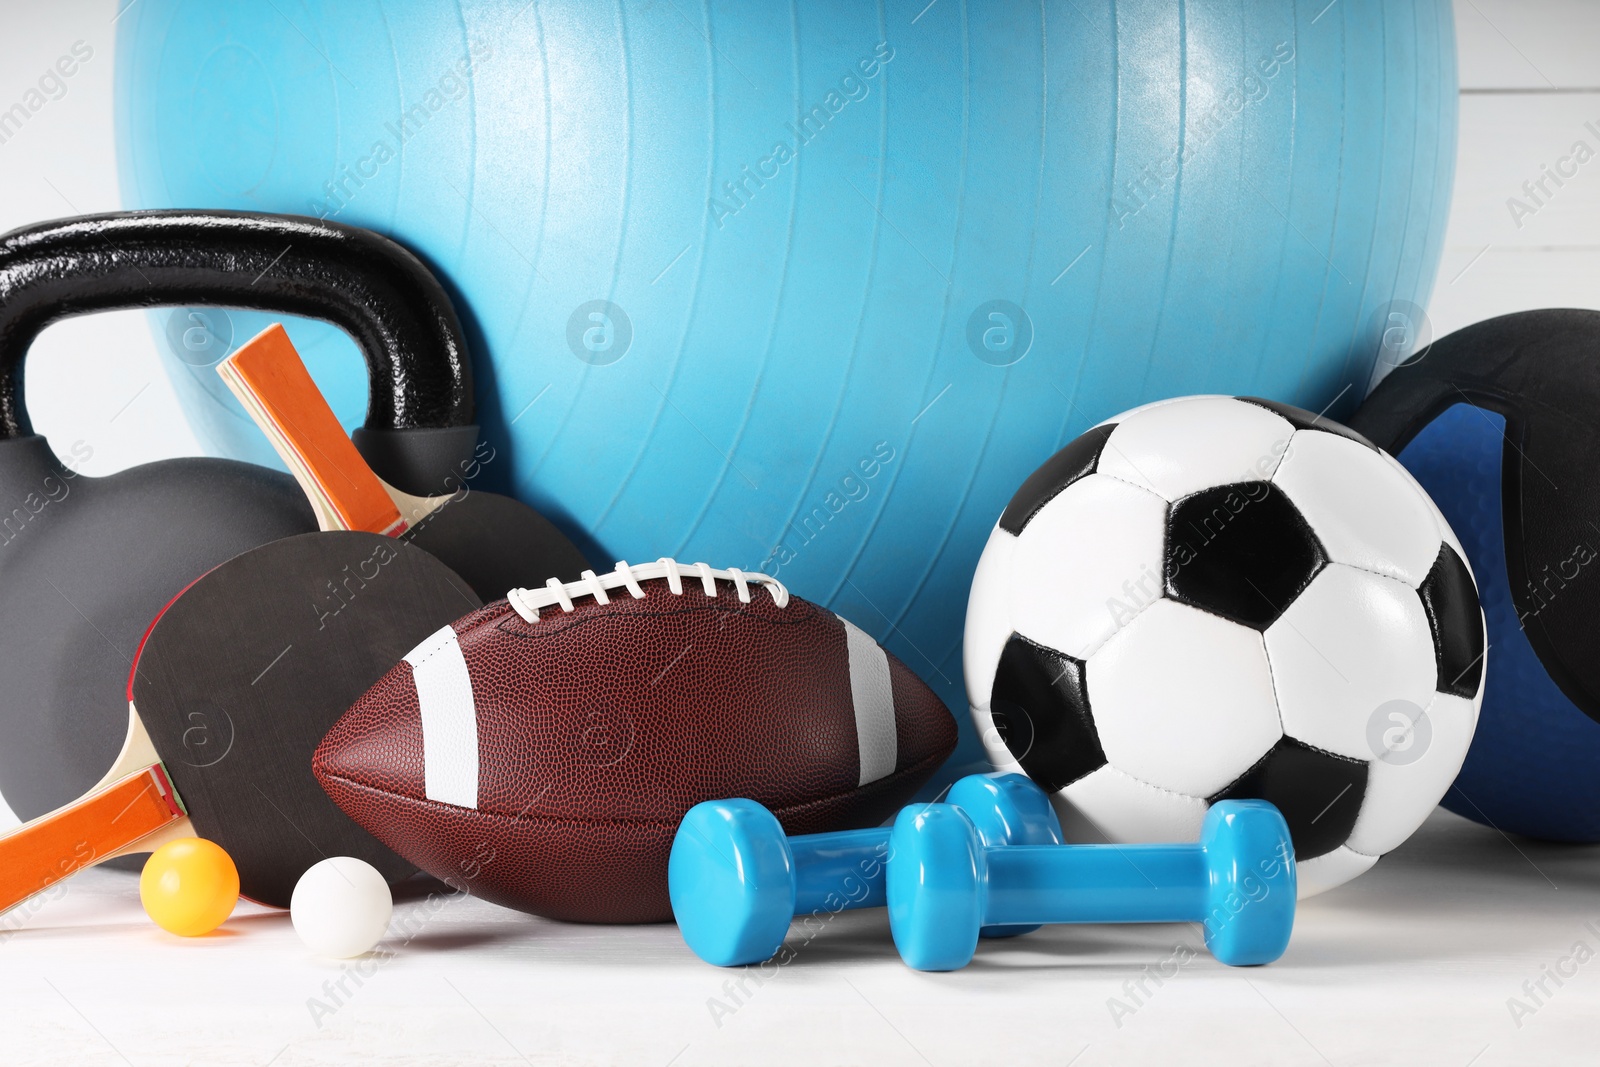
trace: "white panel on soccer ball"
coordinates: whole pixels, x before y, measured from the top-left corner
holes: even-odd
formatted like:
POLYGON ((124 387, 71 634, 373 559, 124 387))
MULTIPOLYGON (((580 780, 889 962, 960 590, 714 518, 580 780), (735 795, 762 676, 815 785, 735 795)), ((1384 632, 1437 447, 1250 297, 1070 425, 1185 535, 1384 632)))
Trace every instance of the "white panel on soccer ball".
POLYGON ((1345 846, 1341 846, 1331 852, 1297 863, 1297 899, 1304 899, 1327 891, 1345 883, 1369 870, 1377 861, 1378 857, 1359 853, 1345 846))
POLYGON ((1471 574, 1471 563, 1448 521, 1427 492, 1409 471, 1394 457, 1386 452, 1381 453, 1386 464, 1397 473, 1422 496, 1435 520, 1438 531, 1443 541, 1449 544, 1461 558, 1471 574))
POLYGON ((1416 589, 1424 580, 1439 554, 1441 538, 1430 501, 1410 480, 1399 477, 1382 455, 1348 438, 1322 431, 1298 430, 1272 481, 1290 497, 1325 548, 1330 559, 1398 579, 1416 589))
POLYGON ((1165 790, 1140 781, 1111 765, 1103 766, 1065 787, 1057 794, 1066 804, 1056 804, 1063 821, 1063 831, 1068 842, 1164 843, 1197 842, 1207 805, 1206 800, 1165 790))
POLYGON ((1196 394, 1184 396, 1171 397, 1146 403, 1124 411, 1112 417, 1099 421, 1093 428, 1124 421, 1153 409, 1179 403, 1184 403, 1197 399, 1233 399, 1225 394, 1196 394))
POLYGON ((977 565, 968 602, 963 641, 963 669, 969 705, 973 708, 980 732, 986 727, 995 673, 1005 645, 1013 632, 1010 612, 1008 576, 1018 539, 997 525, 993 530, 977 565))
POLYGON ((1172 600, 1159 600, 1114 635, 1088 662, 1086 673, 1090 707, 1108 763, 1156 787, 1192 797, 1205 797, 1219 791, 1255 764, 1282 736, 1265 648, 1259 632, 1172 600))
POLYGON ((957 774, 956 769, 948 767, 944 770, 957 779, 967 773, 1014 773, 1027 777, 1026 772, 1006 746, 990 720, 979 731, 980 741, 983 746, 988 766, 973 765, 957 774))
POLYGON ((1383 755, 1371 762, 1365 799, 1347 844, 1357 852, 1372 855, 1386 854, 1407 839, 1435 808, 1461 768, 1474 731, 1478 711, 1474 701, 1446 694, 1436 694, 1432 705, 1420 714, 1405 708, 1394 709, 1371 725, 1371 732, 1383 755))
POLYGON ((1166 502, 1152 493, 1104 475, 1093 474, 1070 485, 1034 515, 1017 539, 1005 577, 1006 604, 1012 629, 1040 645, 1085 660, 1113 634, 1161 596, 1166 502))
POLYGON ((1151 490, 1171 502, 1200 490, 1233 483, 1271 478, 1295 431, 1291 423, 1267 409, 1227 397, 1198 397, 1147 408, 1118 421, 1101 452, 1097 470, 1151 490))
POLYGON ((1430 628, 1418 594, 1402 582, 1337 564, 1326 566, 1264 635, 1285 734, 1315 748, 1354 759, 1369 760, 1375 756, 1367 735, 1369 720, 1381 708, 1398 701, 1421 710, 1432 702, 1438 674, 1430 628))

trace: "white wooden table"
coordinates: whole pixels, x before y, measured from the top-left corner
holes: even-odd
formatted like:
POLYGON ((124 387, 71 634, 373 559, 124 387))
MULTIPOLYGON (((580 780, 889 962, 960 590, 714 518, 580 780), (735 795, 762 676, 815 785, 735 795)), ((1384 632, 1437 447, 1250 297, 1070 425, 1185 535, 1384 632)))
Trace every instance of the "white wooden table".
POLYGON ((1600 847, 1564 847, 1517 841, 1439 811, 1413 840, 1357 881, 1304 904, 1287 956, 1265 969, 1226 969, 1205 955, 1196 926, 1053 927, 1010 942, 986 943, 968 969, 950 974, 916 974, 898 962, 882 911, 841 914, 812 936, 792 927, 793 962, 770 972, 710 968, 690 955, 673 926, 591 927, 546 922, 469 898, 399 903, 390 937, 371 958, 343 963, 314 959, 300 946, 286 915, 246 905, 216 936, 186 941, 157 930, 142 914, 133 875, 90 870, 5 935, 0 951, 0 1057, 6 1064, 438 1064, 934 1064, 1106 1064, 1347 1065, 1394 1062, 1467 1066, 1593 1062, 1600 1008, 1600 925, 1600 847), (1529 996, 1523 984, 1542 981, 1549 995, 1529 996))

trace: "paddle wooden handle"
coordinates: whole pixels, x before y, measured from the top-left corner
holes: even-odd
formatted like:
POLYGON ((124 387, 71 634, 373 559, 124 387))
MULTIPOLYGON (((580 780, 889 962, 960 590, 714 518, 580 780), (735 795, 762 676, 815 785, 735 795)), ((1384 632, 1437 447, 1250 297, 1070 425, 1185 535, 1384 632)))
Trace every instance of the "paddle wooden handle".
POLYGON ((271 325, 219 364, 217 371, 271 443, 305 493, 323 530, 357 530, 395 536, 408 526, 388 488, 366 464, 322 396, 281 324, 271 325))
POLYGON ((147 850, 156 844, 148 839, 164 830, 162 837, 191 836, 190 824, 161 765, 154 764, 0 836, 0 912, 10 908, 80 870, 125 852, 147 850))

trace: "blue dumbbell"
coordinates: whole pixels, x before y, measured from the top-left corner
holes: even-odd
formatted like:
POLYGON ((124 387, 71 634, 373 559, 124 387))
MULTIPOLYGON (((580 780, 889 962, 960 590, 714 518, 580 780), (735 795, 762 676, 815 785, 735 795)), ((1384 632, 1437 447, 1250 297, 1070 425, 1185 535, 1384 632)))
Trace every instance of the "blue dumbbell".
MULTIPOLYGON (((676 833, 669 861, 669 891, 675 917, 687 945, 705 961, 726 967, 765 961, 778 952, 796 915, 884 906, 884 874, 890 835, 888 827, 787 837, 775 816, 760 804, 744 798, 701 803, 687 812, 676 833)), ((984 843, 1060 844, 1060 825, 1046 795, 1027 778, 1016 774, 968 776, 951 787, 948 807, 964 812, 965 824, 984 843)), ((1036 927, 1010 923, 1006 929, 985 929, 985 936, 1010 936, 1036 927)))
POLYGON ((1216 802, 1206 814, 1198 845, 989 845, 966 813, 944 803, 904 809, 897 818, 891 836, 886 892, 893 937, 905 963, 919 970, 952 970, 966 965, 975 953, 980 928, 993 924, 1157 922, 1202 922, 1207 946, 1218 960, 1229 965, 1255 965, 1275 961, 1287 947, 1295 914, 1296 874, 1289 830, 1277 808, 1261 800, 1216 802))

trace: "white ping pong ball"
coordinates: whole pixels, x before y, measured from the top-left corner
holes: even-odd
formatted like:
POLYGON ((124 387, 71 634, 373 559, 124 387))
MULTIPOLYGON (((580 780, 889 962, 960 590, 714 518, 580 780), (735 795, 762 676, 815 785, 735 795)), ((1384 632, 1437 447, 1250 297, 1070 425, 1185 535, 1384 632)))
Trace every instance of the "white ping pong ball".
POLYGON ((323 860, 309 868, 298 881, 291 897, 291 919, 296 932, 306 946, 319 955, 332 958, 352 958, 370 951, 386 933, 392 913, 392 896, 387 882, 373 866, 359 859, 341 856, 323 860))

